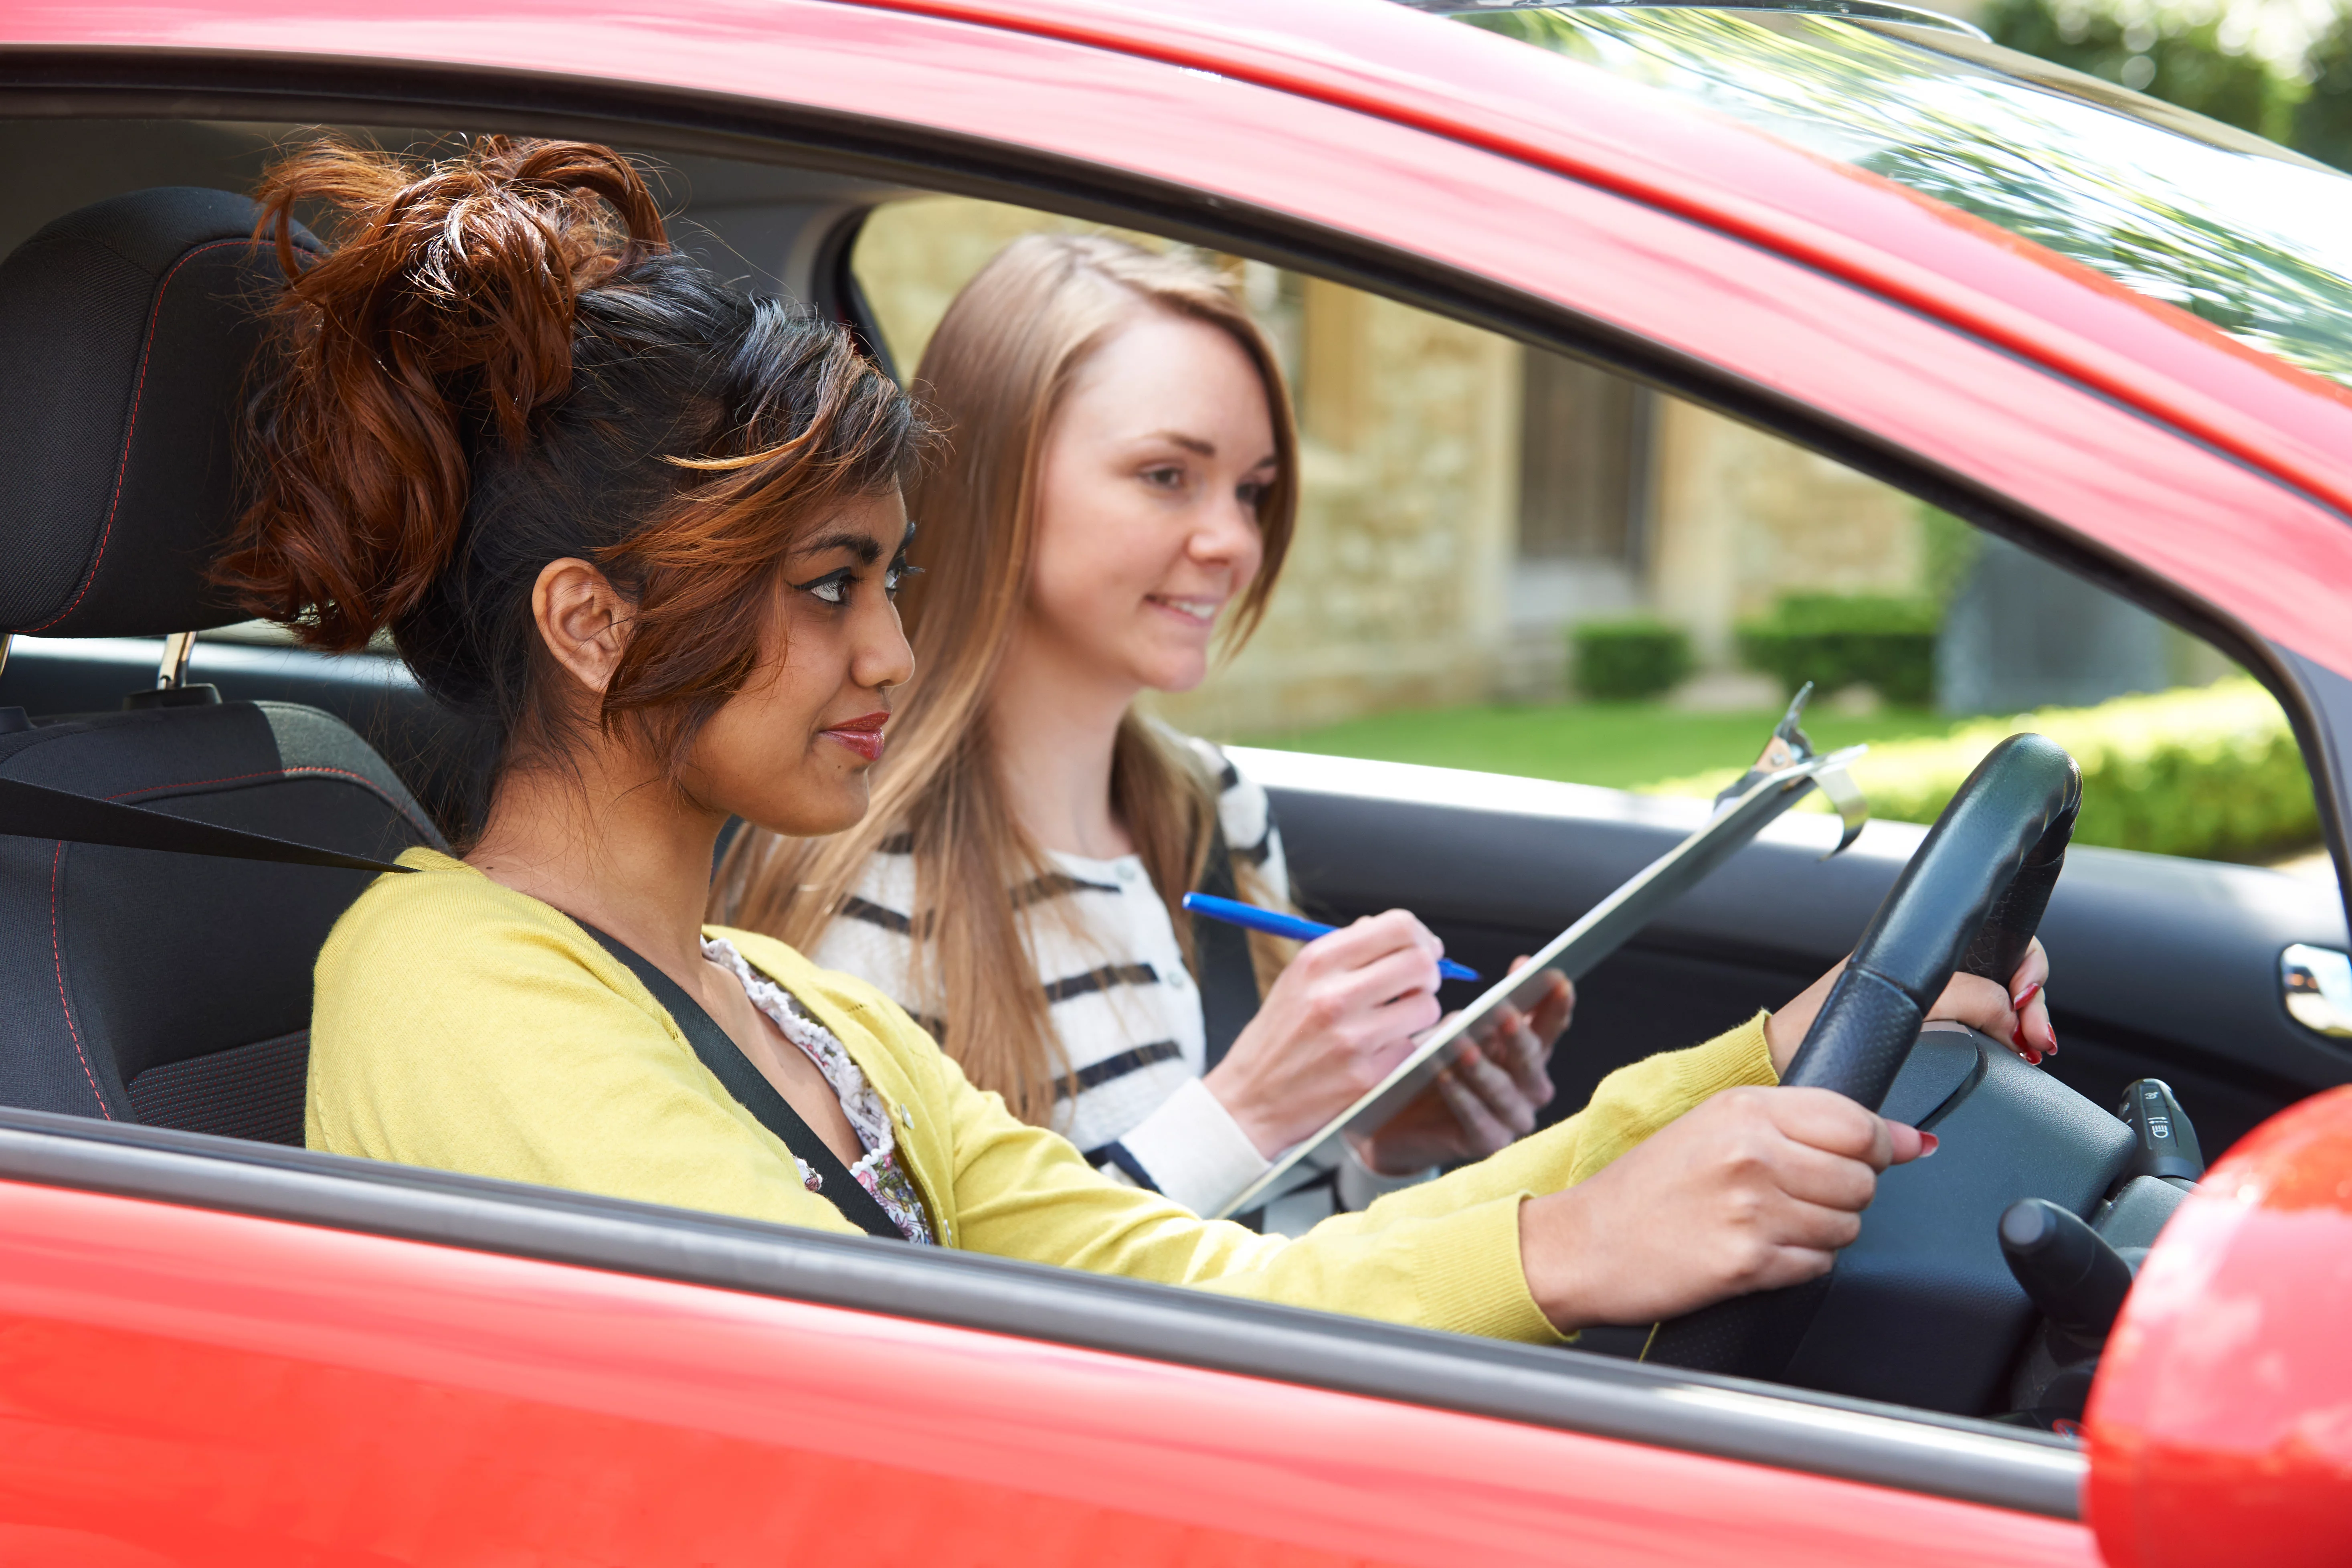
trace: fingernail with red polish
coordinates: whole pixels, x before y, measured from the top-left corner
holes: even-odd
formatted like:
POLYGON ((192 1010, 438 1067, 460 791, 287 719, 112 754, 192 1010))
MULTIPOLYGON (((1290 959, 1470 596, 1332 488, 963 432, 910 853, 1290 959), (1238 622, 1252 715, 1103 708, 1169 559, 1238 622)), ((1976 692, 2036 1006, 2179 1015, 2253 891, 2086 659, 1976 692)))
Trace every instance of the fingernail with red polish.
POLYGON ((2012 1002, 2013 1010, 2022 1012, 2042 988, 2042 983, 2036 982, 2029 984, 2015 995, 2012 1002))
POLYGON ((1917 1159, 1925 1159, 1933 1156, 1938 1149, 1940 1141, 1937 1134, 1925 1131, 1919 1133, 1923 1143, 1917 1159))
POLYGON ((2013 1047, 2021 1053, 2031 1052, 2032 1048, 2024 1037, 2021 1025, 2013 1030, 2011 1042, 2013 1047))

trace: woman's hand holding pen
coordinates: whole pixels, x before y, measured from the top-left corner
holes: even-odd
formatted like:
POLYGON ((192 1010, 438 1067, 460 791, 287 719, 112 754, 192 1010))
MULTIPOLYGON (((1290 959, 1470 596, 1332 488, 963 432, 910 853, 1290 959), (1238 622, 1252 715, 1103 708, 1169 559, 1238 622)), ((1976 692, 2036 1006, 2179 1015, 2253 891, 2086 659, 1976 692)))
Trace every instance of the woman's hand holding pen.
MULTIPOLYGON (((1314 1132, 1386 1077, 1412 1049, 1412 1037, 1439 1021, 1436 963, 1444 945, 1407 911, 1392 910, 1362 920, 1305 945, 1283 973, 1222 1064, 1203 1080, 1262 1152, 1271 1158, 1314 1132)), ((1375 1171, 1402 1173, 1495 1152, 1534 1129, 1538 1111, 1554 1097, 1548 1069, 1550 1051, 1573 1010, 1573 989, 1557 976, 1528 1010, 1501 1009, 1453 1065, 1374 1136, 1357 1143, 1359 1156, 1375 1171)))
POLYGON ((1227 1056, 1203 1080, 1262 1153, 1270 1159, 1312 1133, 1382 1079, 1412 1048, 1412 1037, 1437 1022, 1440 941, 1409 912, 1393 910, 1363 919, 1303 946, 1270 988, 1256 1016, 1236 1038, 1227 1056))

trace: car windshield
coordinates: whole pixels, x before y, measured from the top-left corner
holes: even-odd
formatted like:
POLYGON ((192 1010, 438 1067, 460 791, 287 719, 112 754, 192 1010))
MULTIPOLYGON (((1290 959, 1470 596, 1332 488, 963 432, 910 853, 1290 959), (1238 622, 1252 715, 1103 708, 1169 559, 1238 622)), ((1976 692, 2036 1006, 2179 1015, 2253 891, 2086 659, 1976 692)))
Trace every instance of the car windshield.
POLYGON ((1889 178, 2009 229, 2147 295, 2184 308, 2246 342, 2349 385, 2352 382, 2352 187, 2341 174, 2242 132, 1950 30, 1796 16, 1678 9, 1542 10, 1474 13, 1465 19, 1693 100, 1820 153, 1889 178))

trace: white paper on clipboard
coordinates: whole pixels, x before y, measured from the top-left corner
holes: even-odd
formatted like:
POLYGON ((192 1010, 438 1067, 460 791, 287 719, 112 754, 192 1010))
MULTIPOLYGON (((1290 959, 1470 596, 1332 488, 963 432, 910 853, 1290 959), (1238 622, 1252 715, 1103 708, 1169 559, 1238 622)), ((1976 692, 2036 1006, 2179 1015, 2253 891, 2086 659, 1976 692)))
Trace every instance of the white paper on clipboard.
POLYGON ((1498 1010, 1507 1005, 1524 1012, 1539 995, 1549 972, 1577 981, 1798 801, 1822 773, 1839 773, 1868 749, 1857 746, 1822 756, 1805 758, 1759 777, 1736 797, 1723 803, 1705 825, 1622 884, 1549 942, 1527 964, 1496 983, 1468 1007, 1433 1026, 1387 1077, 1315 1133, 1277 1157, 1267 1172, 1220 1211, 1219 1218, 1246 1212, 1284 1189, 1286 1176, 1308 1154, 1346 1132, 1370 1133, 1383 1125, 1458 1057, 1463 1044, 1492 1037, 1498 1010))

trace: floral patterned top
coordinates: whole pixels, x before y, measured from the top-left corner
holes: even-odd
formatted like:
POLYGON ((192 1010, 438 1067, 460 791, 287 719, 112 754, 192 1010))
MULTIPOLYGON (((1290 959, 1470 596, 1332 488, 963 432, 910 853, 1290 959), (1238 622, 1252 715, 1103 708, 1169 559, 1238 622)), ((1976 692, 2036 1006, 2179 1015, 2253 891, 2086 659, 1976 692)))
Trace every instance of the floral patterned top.
MULTIPOLYGON (((707 937, 701 940, 702 956, 734 974, 754 1005, 817 1067, 838 1097, 843 1111, 867 1152, 848 1169, 910 1243, 936 1245, 930 1221, 919 1190, 897 1158, 894 1131, 885 1104, 839 1040, 803 1008, 795 997, 749 964, 729 941, 707 937)), ((803 1184, 813 1192, 822 1192, 822 1177, 795 1158, 803 1184)))

